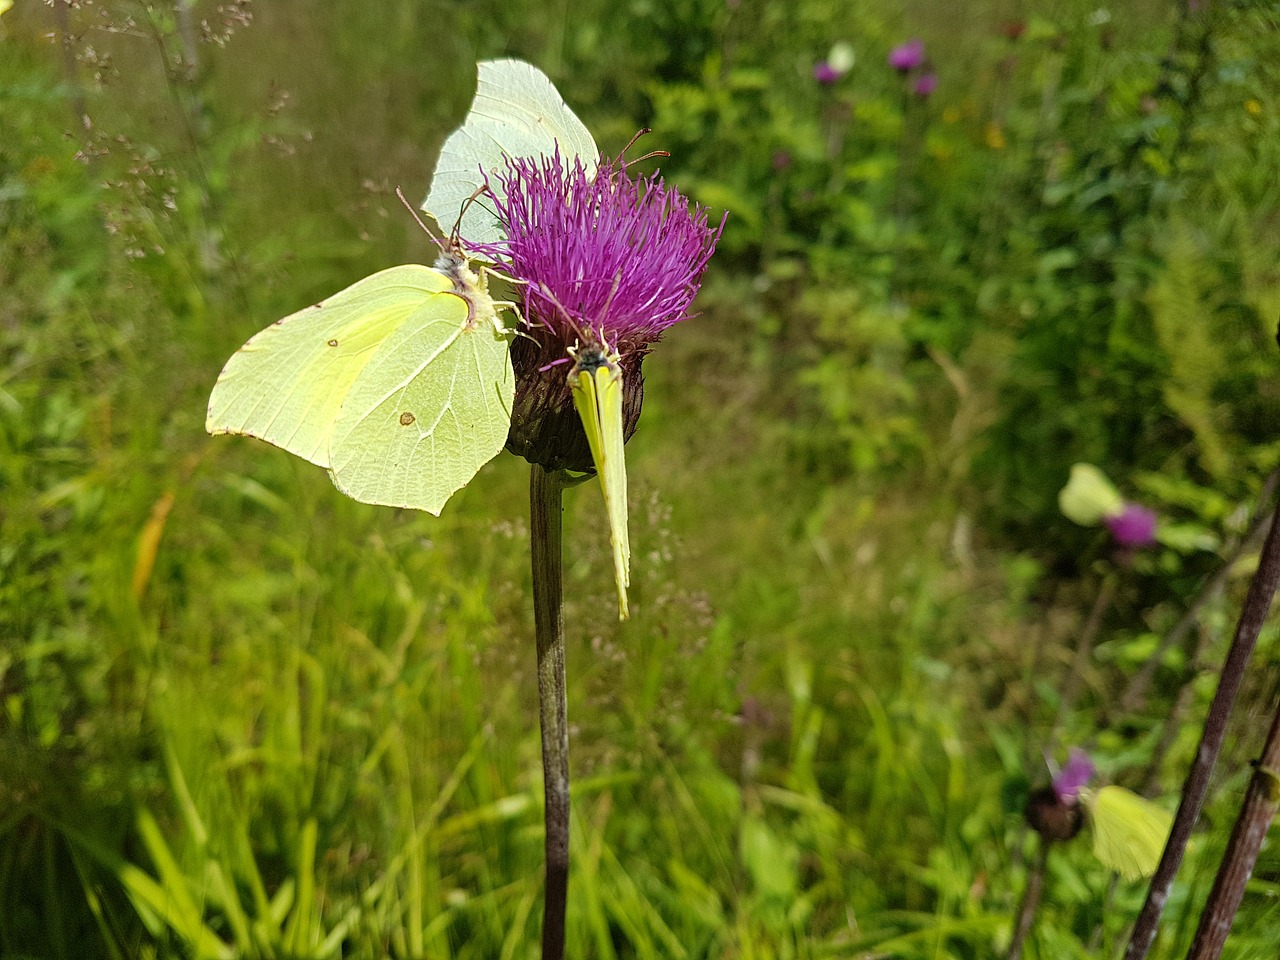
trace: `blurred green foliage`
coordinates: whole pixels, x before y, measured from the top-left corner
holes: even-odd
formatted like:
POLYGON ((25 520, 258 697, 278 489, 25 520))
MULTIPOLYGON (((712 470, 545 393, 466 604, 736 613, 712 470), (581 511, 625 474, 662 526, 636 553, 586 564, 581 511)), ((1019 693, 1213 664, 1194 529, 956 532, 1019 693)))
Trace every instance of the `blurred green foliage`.
MULTIPOLYGON (((1252 559, 1264 478, 1276 468, 1280 57, 1274 4, 1222 0, 1190 13, 1174 3, 844 4, 828 0, 588 0, 573 4, 96 2, 17 6, 0 21, 0 955, 19 957, 530 957, 536 943, 541 836, 522 462, 496 461, 437 520, 346 503, 320 473, 255 443, 203 436, 203 405, 221 362, 263 324, 383 266, 432 255, 392 192, 424 195, 435 148, 467 108, 474 60, 509 53, 542 65, 610 152, 647 124, 667 177, 731 217, 699 308, 650 361, 646 425, 632 443, 636 619, 616 625, 594 497, 570 497, 567 575, 575 818, 569 938, 574 957, 997 957, 1006 946, 1031 855, 1019 808, 1048 751, 1090 741, 1109 779, 1165 796, 1180 782, 1252 559), (1056 493, 1075 461, 1091 461, 1183 533, 1178 546, 1116 557, 1103 531, 1073 527, 1056 513, 1056 493), (889 48, 920 35, 941 82, 927 99, 885 64, 889 48), (842 40, 856 51, 852 71, 828 86, 811 69, 842 40), (1073 664, 1100 590, 1112 596, 1082 671, 1073 664), (1169 644, 1188 608, 1194 628, 1169 644)), ((1056 852, 1028 957, 1112 956, 1142 896, 1140 885, 1113 885, 1081 842, 1056 852)), ((1203 898, 1277 678, 1275 629, 1269 629, 1204 834, 1173 897, 1159 956, 1179 956, 1203 898)), ((1280 868, 1273 846, 1260 863, 1229 947, 1240 958, 1274 953, 1280 868)))

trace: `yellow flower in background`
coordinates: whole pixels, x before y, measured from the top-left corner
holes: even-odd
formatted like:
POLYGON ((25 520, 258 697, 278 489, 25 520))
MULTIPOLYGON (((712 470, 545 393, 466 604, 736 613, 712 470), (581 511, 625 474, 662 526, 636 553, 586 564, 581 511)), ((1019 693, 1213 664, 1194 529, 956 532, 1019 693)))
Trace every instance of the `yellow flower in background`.
MULTIPOLYGON (((1262 112, 1262 105, 1259 100, 1251 98, 1245 101, 1244 106, 1246 111, 1253 116, 1259 116, 1262 112)), ((0 12, 2 12, 4 0, 0 0, 0 12)))
POLYGON ((994 120, 990 120, 986 126, 985 137, 986 146, 994 150, 1003 150, 1007 146, 1007 142, 1001 126, 994 120))

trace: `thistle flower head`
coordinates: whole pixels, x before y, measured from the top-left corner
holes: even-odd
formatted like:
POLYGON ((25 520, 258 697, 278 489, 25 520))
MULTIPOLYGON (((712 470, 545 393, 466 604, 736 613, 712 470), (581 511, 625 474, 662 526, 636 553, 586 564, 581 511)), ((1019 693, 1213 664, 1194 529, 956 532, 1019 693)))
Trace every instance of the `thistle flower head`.
POLYGON ((503 188, 496 212, 506 231, 506 239, 480 249, 524 286, 524 304, 529 325, 553 330, 566 345, 595 340, 622 355, 646 349, 669 326, 687 317, 721 230, 708 224, 707 210, 691 203, 659 178, 630 176, 624 163, 603 165, 590 177, 578 158, 570 163, 557 155, 508 159, 507 169, 499 175, 503 188))
POLYGON ((938 78, 937 74, 931 71, 923 74, 916 78, 912 86, 912 92, 918 97, 922 99, 926 99, 935 91, 938 84, 938 78))
POLYGON ((624 421, 626 438, 634 431, 642 400, 641 361, 666 328, 686 318, 724 225, 711 226, 706 209, 692 204, 658 177, 632 177, 624 163, 603 164, 590 176, 579 159, 568 161, 558 155, 510 159, 497 178, 503 188, 495 192, 495 211, 506 232, 502 241, 473 247, 518 282, 525 315, 525 333, 513 343, 512 358, 517 380, 509 449, 549 469, 588 469, 591 460, 566 381, 571 350, 597 347, 616 357, 624 377, 624 421))
POLYGON ((888 65, 899 72, 908 72, 922 65, 925 59, 924 45, 921 40, 913 38, 893 48, 888 56, 888 65))
POLYGON ((1087 753, 1079 748, 1072 748, 1067 762, 1052 780, 1052 789, 1061 803, 1074 803, 1078 798, 1081 789, 1088 785, 1095 773, 1095 766, 1087 753))
POLYGON ((1156 542, 1157 514, 1150 509, 1134 502, 1126 502, 1120 512, 1105 518, 1106 524, 1117 544, 1123 547, 1137 549, 1148 547, 1156 542))

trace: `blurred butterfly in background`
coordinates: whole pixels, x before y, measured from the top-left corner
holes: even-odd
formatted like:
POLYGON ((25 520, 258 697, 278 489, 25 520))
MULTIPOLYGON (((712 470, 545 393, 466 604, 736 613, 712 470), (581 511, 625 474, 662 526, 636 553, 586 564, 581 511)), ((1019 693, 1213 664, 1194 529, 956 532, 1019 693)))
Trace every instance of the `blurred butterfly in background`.
POLYGON ((1052 785, 1032 793, 1027 809, 1028 823, 1047 840, 1066 840, 1075 837, 1087 819, 1092 832, 1094 854, 1103 865, 1130 881, 1150 876, 1158 866, 1172 826, 1172 815, 1152 802, 1126 789, 1111 784, 1090 790, 1087 786, 1095 774, 1094 763, 1083 750, 1072 748, 1066 765, 1054 775, 1052 785))

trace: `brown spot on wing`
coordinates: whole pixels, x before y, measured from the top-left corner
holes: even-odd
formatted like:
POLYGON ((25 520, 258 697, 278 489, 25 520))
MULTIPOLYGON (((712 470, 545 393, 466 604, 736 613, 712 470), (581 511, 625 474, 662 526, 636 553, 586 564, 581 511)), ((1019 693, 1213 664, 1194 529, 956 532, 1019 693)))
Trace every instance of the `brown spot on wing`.
POLYGON ((399 416, 399 421, 402 426, 410 426, 415 422, 416 418, 412 412, 406 411, 399 416))

